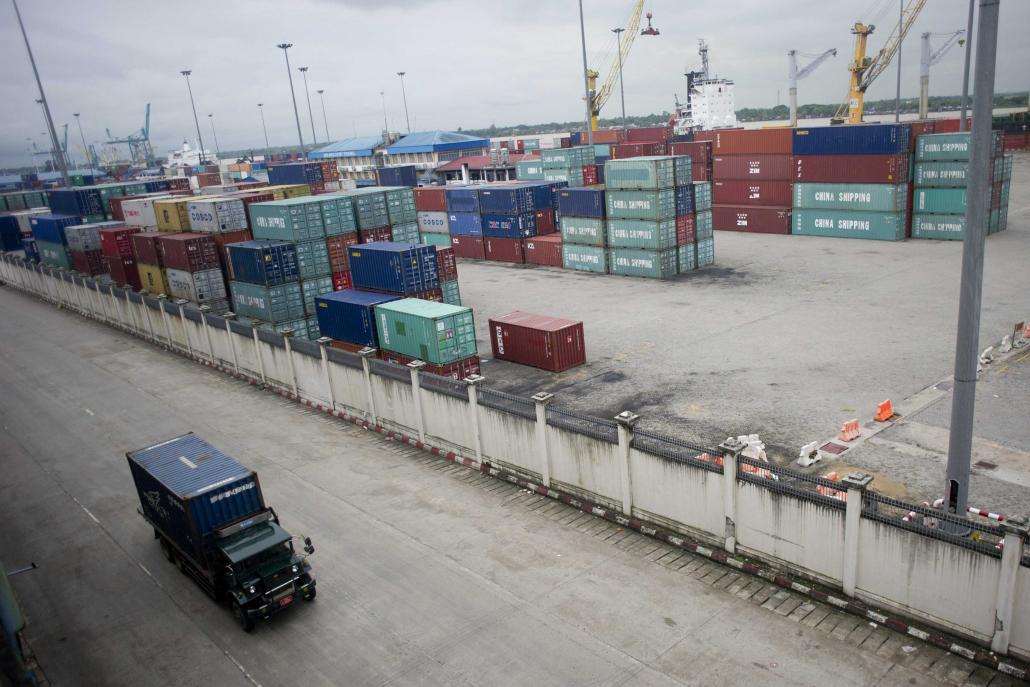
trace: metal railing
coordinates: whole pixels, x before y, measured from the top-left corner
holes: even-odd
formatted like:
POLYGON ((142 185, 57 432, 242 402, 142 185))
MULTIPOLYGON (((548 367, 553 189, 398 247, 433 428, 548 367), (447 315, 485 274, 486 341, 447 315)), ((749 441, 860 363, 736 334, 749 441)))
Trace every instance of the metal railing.
POLYGON ((803 500, 842 510, 846 508, 845 496, 848 489, 841 483, 801 472, 782 466, 738 455, 737 462, 737 480, 753 484, 803 500))
POLYGON ((546 417, 547 424, 581 434, 610 443, 618 444, 618 429, 615 421, 597 418, 586 415, 558 406, 547 406, 546 417))
POLYGON ((716 449, 708 449, 698 444, 642 430, 635 430, 631 442, 632 447, 643 452, 681 463, 722 474, 723 470, 720 452, 716 449))
POLYGON ((862 517, 907 530, 995 557, 1000 557, 1002 552, 999 544, 1004 537, 1002 528, 985 519, 963 518, 939 509, 923 505, 915 505, 868 490, 865 494, 862 517))
POLYGON ((535 420, 536 414, 535 405, 533 401, 508 393, 494 390, 481 386, 478 390, 478 401, 481 405, 525 418, 535 420))

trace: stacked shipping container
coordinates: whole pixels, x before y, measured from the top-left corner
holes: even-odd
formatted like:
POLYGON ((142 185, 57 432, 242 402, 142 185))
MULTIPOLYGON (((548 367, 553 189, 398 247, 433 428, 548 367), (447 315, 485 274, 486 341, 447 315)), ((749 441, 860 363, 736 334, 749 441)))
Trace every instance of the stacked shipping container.
POLYGON ((790 234, 792 142, 792 129, 778 129, 735 130, 715 131, 712 138, 712 216, 714 229, 758 233, 790 234))

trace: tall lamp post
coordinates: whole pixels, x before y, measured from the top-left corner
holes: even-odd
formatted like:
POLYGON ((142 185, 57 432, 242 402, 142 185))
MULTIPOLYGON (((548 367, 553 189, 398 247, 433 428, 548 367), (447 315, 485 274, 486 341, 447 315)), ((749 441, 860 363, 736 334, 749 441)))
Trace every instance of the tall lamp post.
POLYGON ((292 102, 295 115, 301 152, 302 157, 306 157, 306 150, 304 145, 301 126, 299 116, 299 112, 296 101, 295 93, 292 80, 292 74, 289 63, 288 54, 288 49, 293 45, 289 43, 281 43, 276 46, 283 50, 288 74, 292 102))
POLYGON ((191 87, 190 80, 191 70, 182 70, 180 73, 185 77, 187 85, 198 138, 198 142, 200 147, 198 159, 198 164, 204 162, 204 145, 202 140, 202 136, 191 87))
POLYGON ((311 105, 310 94, 308 87, 308 83, 306 78, 308 67, 304 66, 297 69, 302 73, 306 97, 309 113, 310 122, 312 130, 313 145, 317 144, 317 137, 313 117, 313 113, 311 105))
POLYGON ((325 103, 324 98, 325 89, 320 89, 316 91, 320 98, 323 112, 324 123, 326 134, 326 138, 327 144, 331 142, 328 126, 325 103))
POLYGON ((215 127, 213 120, 213 114, 208 114, 210 124, 212 132, 214 138, 214 142, 216 149, 216 155, 219 159, 221 156, 220 151, 220 147, 217 139, 217 135, 215 127))
POLYGON ((617 35, 617 50, 619 62, 619 73, 620 93, 622 116, 622 122, 624 133, 627 129, 624 91, 623 68, 621 42, 621 33, 626 30, 623 28, 615 28, 611 31, 617 35))
POLYGON ((404 75, 407 73, 404 71, 400 71, 396 73, 400 78, 405 114, 407 133, 411 134, 411 129, 410 122, 408 114, 408 109, 406 99, 406 95, 404 83, 404 75))
POLYGON ((384 119, 384 130, 388 135, 389 128, 388 124, 386 107, 385 102, 385 92, 380 90, 384 119))
POLYGON ((89 150, 84 137, 80 119, 80 113, 73 113, 80 134, 80 138, 83 146, 84 155, 86 162, 86 168, 89 169, 92 165, 92 160, 90 159, 89 150))
POLYGON ((263 103, 258 103, 257 106, 258 106, 261 120, 265 143, 266 164, 271 160, 270 148, 267 134, 267 130, 263 113, 263 103))

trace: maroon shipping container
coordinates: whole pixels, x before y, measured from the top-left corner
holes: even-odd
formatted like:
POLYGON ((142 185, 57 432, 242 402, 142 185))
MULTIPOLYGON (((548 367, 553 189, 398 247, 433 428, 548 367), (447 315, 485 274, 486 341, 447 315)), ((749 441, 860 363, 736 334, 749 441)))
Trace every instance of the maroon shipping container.
POLYGON ((221 233, 214 233, 210 235, 217 245, 220 258, 226 255, 225 250, 225 246, 229 244, 252 240, 253 238, 251 231, 248 229, 231 232, 221 233))
POLYGON ((681 215, 676 217, 676 241, 677 245, 686 245, 690 243, 694 243, 696 239, 696 226, 694 213, 687 215, 681 215))
POLYGON ((613 144, 609 147, 611 159, 623 159, 632 157, 666 155, 667 153, 667 145, 663 142, 652 142, 648 143, 633 143, 613 144))
POLYGON ((326 241, 328 252, 331 272, 349 272, 349 254, 348 247, 359 244, 358 233, 348 233, 346 234, 336 235, 327 237, 326 241))
POLYGON ((919 121, 906 122, 911 126, 910 140, 910 151, 914 152, 916 148, 916 140, 918 136, 936 133, 936 128, 937 120, 917 120, 919 121))
MULTIPOLYGON (((427 363, 421 370, 439 376, 448 377, 456 381, 460 381, 472 375, 481 374, 480 359, 477 355, 444 365, 438 365, 427 363)), ((379 350, 378 357, 382 360, 405 366, 416 359, 405 355, 385 350, 379 350)))
POLYGON ((686 142, 674 142, 668 144, 668 154, 673 155, 687 155, 691 157, 694 164, 700 162, 710 163, 712 158, 712 145, 711 141, 688 141, 686 142))
POLYGON ((140 232, 140 229, 136 227, 119 227, 100 230, 101 250, 105 256, 116 257, 133 257, 133 253, 132 235, 140 232))
POLYGON ((559 233, 524 239, 523 244, 525 263, 556 267, 563 268, 562 245, 562 239, 559 233))
POLYGON ((627 133, 626 142, 633 143, 667 142, 672 136, 672 129, 667 126, 660 126, 656 127, 645 127, 628 129, 627 133))
POLYGON ((391 226, 384 226, 371 229, 362 229, 358 231, 360 243, 368 243, 380 241, 392 241, 392 230, 391 226))
POLYGON ((778 208, 768 207, 717 205, 713 205, 712 212, 713 229, 727 231, 735 231, 752 233, 791 234, 791 207, 778 208))
POLYGON ((81 251, 70 250, 71 257, 72 269, 83 274, 91 276, 107 273, 107 265, 101 250, 81 251))
POLYGON ((453 248, 444 248, 436 247, 437 269, 440 282, 449 281, 453 281, 458 279, 457 266, 455 252, 453 248))
POLYGON ((536 235, 544 235, 556 233, 556 229, 555 211, 551 208, 544 208, 536 211, 536 235))
POLYGON ((447 212, 446 197, 446 189, 443 187, 431 187, 419 187, 414 189, 414 193, 416 210, 420 212, 447 212))
POLYGON ((700 142, 705 141, 709 142, 713 141, 715 132, 714 130, 705 130, 701 131, 696 131, 694 134, 694 142, 700 142))
MULTIPOLYGON (((943 119, 935 120, 935 133, 959 133, 961 121, 959 117, 954 119, 943 119)), ((972 117, 967 117, 967 122, 966 131, 971 131, 972 125, 972 117)))
POLYGON ((158 240, 163 237, 173 235, 173 232, 150 231, 133 234, 131 238, 133 249, 133 253, 138 263, 156 266, 163 266, 161 259, 161 254, 158 245, 158 240))
POLYGON ((352 288, 351 272, 332 272, 333 288, 336 291, 352 288))
POLYGON ((486 260, 521 264, 525 262, 522 240, 518 239, 486 238, 483 242, 486 260))
POLYGON ((587 165, 582 168, 583 174, 583 186, 589 186, 594 185, 598 183, 597 165, 587 165))
POLYGON ((794 181, 818 183, 862 183, 895 184, 907 183, 909 176, 909 154, 900 155, 827 155, 799 156, 793 159, 794 181))
POLYGON ((204 173, 195 175, 195 177, 198 181, 198 186, 202 188, 210 186, 216 186, 221 185, 221 176, 217 173, 204 173))
POLYGON ((109 198, 109 203, 111 211, 112 220, 115 220, 124 222, 124 214, 122 208, 122 202, 128 200, 146 197, 147 194, 135 194, 133 195, 117 196, 109 198))
MULTIPOLYGON (((621 143, 625 141, 624 131, 621 129, 610 129, 593 131, 593 140, 594 144, 617 143, 621 143)), ((586 145, 589 140, 589 136, 587 132, 582 132, 581 137, 581 144, 586 145)))
POLYGON ((729 205, 744 205, 784 207, 792 205, 792 181, 750 179, 748 180, 717 180, 712 182, 712 204, 729 205))
POLYGON ((138 270, 134 258, 122 256, 105 256, 104 259, 108 272, 116 285, 122 287, 129 287, 136 291, 141 290, 142 287, 138 270))
POLYGON ((164 180, 167 181, 169 190, 190 190, 191 186, 188 177, 172 177, 164 180))
POLYGON ((1003 148, 1006 151, 1015 151, 1024 150, 1030 147, 1030 134, 1019 132, 1006 132, 1004 137, 1003 148))
POLYGON ((710 181, 711 177, 709 165, 703 162, 693 162, 692 167, 692 181, 710 181))
POLYGON ((560 372, 585 363, 585 352, 583 323, 559 318, 516 311, 489 320, 489 333, 494 358, 536 367, 555 372, 560 372))
POLYGON ((480 237, 456 236, 451 236, 451 243, 456 257, 483 260, 485 259, 485 251, 484 240, 480 237))
POLYGON ((191 272, 196 272, 208 269, 221 269, 221 258, 218 246, 210 234, 190 233, 170 233, 159 238, 157 242, 160 253, 161 266, 191 272))
POLYGON ((771 129, 757 129, 715 130, 713 140, 713 154, 717 156, 735 154, 779 154, 788 155, 792 153, 793 130, 789 128, 775 128, 771 129))
POLYGON ((715 155, 712 160, 712 176, 714 180, 739 179, 791 180, 793 172, 793 159, 790 155, 768 154, 743 155, 715 155))

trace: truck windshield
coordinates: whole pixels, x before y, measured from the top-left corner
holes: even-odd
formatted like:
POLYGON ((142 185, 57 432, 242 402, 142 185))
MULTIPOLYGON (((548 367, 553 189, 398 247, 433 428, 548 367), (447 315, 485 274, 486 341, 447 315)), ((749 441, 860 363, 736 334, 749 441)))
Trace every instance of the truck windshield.
POLYGON ((292 550, 289 543, 282 543, 259 552, 237 563, 236 566, 238 574, 243 574, 256 571, 260 568, 274 562, 278 562, 284 564, 289 560, 292 554, 292 550))

